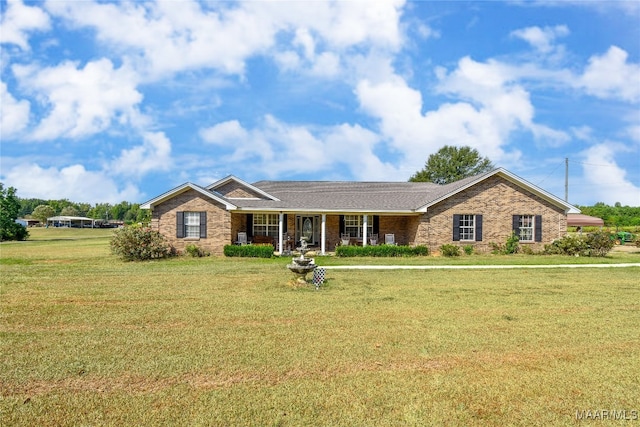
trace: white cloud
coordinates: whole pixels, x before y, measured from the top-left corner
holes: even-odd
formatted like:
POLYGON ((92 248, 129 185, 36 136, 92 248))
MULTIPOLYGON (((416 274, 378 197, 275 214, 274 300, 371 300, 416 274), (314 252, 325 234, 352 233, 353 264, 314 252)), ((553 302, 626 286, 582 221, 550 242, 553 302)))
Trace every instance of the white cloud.
POLYGON ((613 45, 604 55, 591 57, 583 75, 579 77, 576 84, 585 89, 587 93, 602 98, 610 98, 619 99, 631 102, 636 102, 640 100, 640 64, 627 63, 628 53, 613 45))
POLYGON ((119 157, 112 162, 109 167, 110 172, 115 174, 136 177, 140 177, 147 173, 154 171, 169 170, 174 165, 171 156, 171 141, 161 132, 145 132, 142 134, 143 140, 143 144, 129 149, 123 149, 119 157))
POLYGON ((469 145, 498 164, 516 161, 521 156, 517 149, 507 152, 512 134, 517 131, 526 130, 546 145, 556 146, 570 140, 566 133, 534 122, 534 107, 526 90, 514 81, 516 77, 510 67, 495 61, 480 63, 464 57, 450 74, 441 68, 437 73, 439 80, 437 91, 456 100, 450 103, 443 103, 438 108, 423 113, 423 100, 420 92, 410 87, 405 80, 398 76, 376 83, 364 80, 357 86, 356 92, 362 109, 380 120, 380 132, 396 151, 404 156, 402 168, 413 171, 419 170, 428 156, 444 145, 469 145))
POLYGON ((381 141, 375 133, 360 126, 345 124, 322 127, 310 127, 285 123, 272 116, 265 116, 260 125, 252 129, 245 129, 236 120, 220 123, 200 131, 200 135, 208 142, 223 146, 230 151, 228 155, 218 159, 218 163, 228 169, 251 176, 256 174, 256 169, 260 169, 260 173, 269 176, 278 176, 296 174, 318 175, 331 174, 344 179, 351 177, 359 179, 397 179, 397 170, 391 166, 380 161, 373 148, 381 141))
POLYGON ((583 167, 583 183, 580 185, 589 189, 591 198, 611 205, 620 202, 627 205, 636 206, 640 206, 640 187, 635 185, 627 179, 627 172, 617 164, 615 157, 620 154, 623 155, 631 150, 621 144, 606 142, 601 144, 595 145, 589 148, 582 153, 585 159, 583 167))
POLYGON ((552 27, 547 26, 542 28, 537 26, 529 27, 516 30, 511 33, 511 36, 519 38, 527 42, 537 50, 542 53, 549 53, 555 49, 554 43, 556 38, 567 36, 569 33, 569 29, 564 25, 560 25, 552 27))
MULTIPOLYGON (((329 1, 325 2, 291 2, 284 7, 279 2, 244 2, 230 6, 225 3, 206 3, 203 8, 199 3, 191 1, 147 3, 106 4, 87 1, 77 2, 48 1, 45 6, 52 15, 63 17, 74 26, 94 28, 100 41, 136 64, 138 70, 152 79, 190 69, 211 68, 227 74, 244 74, 246 59, 268 51, 273 56, 281 58, 282 53, 301 47, 307 60, 313 60, 319 53, 316 45, 323 44, 325 50, 337 55, 352 47, 367 44, 390 50, 398 49, 402 41, 398 25, 404 0, 392 1, 356 2, 329 1), (278 42, 275 37, 282 32, 293 34, 291 42, 278 42)), ((320 55, 319 59, 326 63, 320 69, 325 70, 327 58, 320 55)), ((283 63, 292 66, 292 60, 283 63)))
POLYGON ((142 96, 136 89, 135 75, 125 65, 115 70, 111 61, 106 58, 88 63, 82 68, 78 68, 77 64, 68 61, 54 67, 39 68, 33 65, 26 66, 18 65, 13 66, 13 70, 24 91, 34 94, 49 110, 31 134, 33 140, 50 140, 62 137, 71 138, 85 137, 108 129, 114 122, 127 123, 139 115, 134 106, 142 101, 142 96))
POLYGON ((20 198, 67 199, 78 202, 97 203, 118 203, 122 201, 130 201, 141 200, 141 193, 132 185, 127 185, 121 189, 114 181, 110 174, 104 171, 87 171, 84 166, 77 164, 58 169, 54 167, 44 168, 34 163, 17 164, 3 174, 2 181, 18 189, 20 198))
POLYGON ((233 147, 235 144, 248 142, 249 134, 240 124, 237 120, 232 120, 230 121, 222 122, 210 127, 202 129, 199 132, 200 136, 205 142, 223 146, 229 146, 233 147))
POLYGON ((0 104, 2 107, 2 112, 0 115, 0 126, 2 138, 8 139, 25 129, 29 122, 30 104, 27 100, 16 100, 8 90, 6 85, 4 82, 0 82, 0 104))
POLYGON ((48 30, 51 24, 48 16, 40 7, 27 6, 20 0, 7 0, 7 5, 0 22, 0 43, 5 44, 14 44, 20 47, 24 51, 30 50, 28 39, 28 33, 32 31, 41 31, 48 30))

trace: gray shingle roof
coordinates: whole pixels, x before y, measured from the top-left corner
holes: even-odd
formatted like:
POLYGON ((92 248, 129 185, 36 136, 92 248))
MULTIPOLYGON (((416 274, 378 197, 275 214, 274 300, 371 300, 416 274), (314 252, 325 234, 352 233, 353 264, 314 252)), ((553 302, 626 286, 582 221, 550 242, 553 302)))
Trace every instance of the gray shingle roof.
POLYGON ((441 187, 432 183, 391 182, 337 182, 315 181, 260 181, 252 184, 279 199, 279 201, 250 200, 234 199, 234 204, 243 208, 287 209, 330 210, 334 211, 341 210, 348 211, 353 210, 376 211, 388 210, 395 211, 410 211, 424 204, 429 200, 429 195, 441 187))
POLYGON ((190 183, 186 183, 145 203, 141 207, 146 209, 163 202, 189 188, 211 197, 222 203, 227 204, 227 208, 233 210, 237 209, 249 211, 330 212, 343 212, 398 213, 423 212, 430 206, 460 191, 496 174, 542 197, 559 206, 565 207, 568 211, 579 212, 575 207, 501 168, 497 168, 486 173, 470 177, 445 185, 439 185, 432 183, 396 182, 350 182, 328 181, 260 181, 250 184, 231 176, 217 182, 205 188, 190 183), (250 187, 265 195, 265 199, 247 198, 227 198, 215 191, 217 184, 222 184, 234 179, 238 184, 250 187))

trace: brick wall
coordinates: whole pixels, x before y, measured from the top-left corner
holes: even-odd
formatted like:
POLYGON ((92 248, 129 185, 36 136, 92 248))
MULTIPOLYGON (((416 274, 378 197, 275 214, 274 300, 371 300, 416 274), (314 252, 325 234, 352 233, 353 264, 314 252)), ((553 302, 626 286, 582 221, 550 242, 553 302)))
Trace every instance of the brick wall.
MULTIPOLYGON (((379 216, 379 242, 384 243, 384 234, 393 233, 398 244, 425 244, 434 252, 443 244, 452 243, 462 245, 471 244, 480 252, 489 251, 491 242, 503 244, 512 232, 512 215, 542 215, 542 243, 521 243, 537 249, 566 234, 566 216, 562 209, 498 176, 493 176, 469 189, 465 190, 446 200, 429 208, 427 214, 400 216, 379 216), (479 242, 452 242, 453 214, 483 214, 483 240, 479 242)), ((220 204, 202 197, 200 193, 190 190, 155 207, 152 216, 152 227, 162 233, 181 252, 186 245, 193 243, 217 255, 223 255, 223 246, 236 241, 238 231, 246 231, 247 222, 245 213, 230 213, 220 204), (207 211, 207 238, 195 239, 176 238, 176 215, 177 211, 207 211)), ((340 240, 339 215, 326 215, 326 251, 333 251, 340 240)), ((295 214, 288 214, 287 219, 287 230, 290 235, 295 235, 295 214)), ((231 182, 228 189, 233 194, 232 186, 231 182)))
POLYGON ((436 251, 443 244, 458 244, 462 245, 471 244, 479 251, 490 251, 490 242, 503 244, 512 233, 512 215, 542 215, 542 243, 520 243, 537 249, 566 234, 566 216, 563 210, 538 196, 523 189, 503 178, 497 176, 493 176, 469 189, 465 190, 442 202, 429 208, 427 213, 421 217, 415 229, 415 241, 420 243, 427 244, 432 251, 436 251), (483 214, 483 238, 481 242, 453 242, 453 214, 483 214))
POLYGON ((226 197, 235 198, 259 198, 264 199, 264 196, 256 192, 251 191, 246 187, 235 181, 229 181, 229 182, 215 189, 215 191, 226 197))
POLYGON ((222 255, 224 245, 231 243, 231 215, 224 206, 209 199, 205 199, 196 191, 188 190, 153 208, 151 227, 163 234, 178 251, 183 251, 187 245, 194 244, 209 251, 214 255, 222 255), (207 211, 207 238, 176 238, 176 215, 177 211, 192 211, 196 212, 207 211))

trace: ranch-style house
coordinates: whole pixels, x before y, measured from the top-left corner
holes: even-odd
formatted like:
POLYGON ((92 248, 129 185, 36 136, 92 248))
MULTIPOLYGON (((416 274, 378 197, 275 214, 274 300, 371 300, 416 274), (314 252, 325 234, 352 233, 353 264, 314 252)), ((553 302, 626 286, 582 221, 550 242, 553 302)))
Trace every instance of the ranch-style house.
POLYGON ((151 228, 160 231, 179 252, 191 243, 218 255, 222 255, 224 246, 229 244, 270 243, 280 253, 298 246, 302 238, 322 254, 333 251, 338 244, 374 245, 380 244, 425 245, 436 251, 442 244, 473 245, 476 251, 488 251, 492 242, 503 244, 513 231, 519 235, 521 244, 539 247, 565 235, 567 227, 567 213, 580 211, 572 205, 502 168, 498 168, 489 172, 444 185, 420 182, 261 181, 250 184, 234 176, 229 176, 206 187, 185 183, 144 203, 141 207, 152 211, 151 228))

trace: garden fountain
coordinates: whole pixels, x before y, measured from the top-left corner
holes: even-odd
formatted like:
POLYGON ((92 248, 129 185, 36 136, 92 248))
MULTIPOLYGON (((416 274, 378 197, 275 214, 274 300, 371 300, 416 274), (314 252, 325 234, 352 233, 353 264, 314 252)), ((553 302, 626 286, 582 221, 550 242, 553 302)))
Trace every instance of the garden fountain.
POLYGON ((307 245, 306 239, 303 237, 301 240, 301 246, 295 249, 300 253, 299 257, 292 257, 292 263, 287 265, 287 268, 293 272, 297 277, 297 282, 301 284, 307 284, 306 275, 316 269, 317 266, 314 263, 312 258, 305 257, 305 254, 310 250, 307 245))

